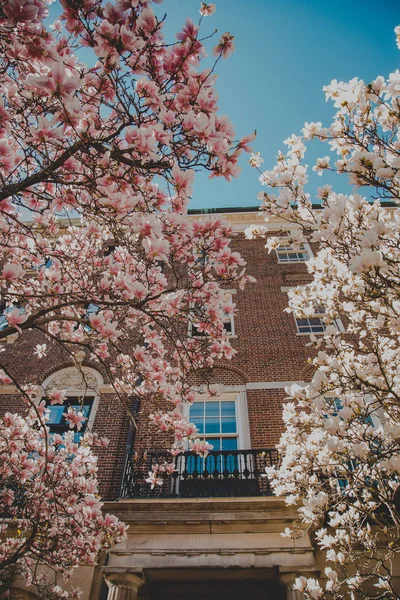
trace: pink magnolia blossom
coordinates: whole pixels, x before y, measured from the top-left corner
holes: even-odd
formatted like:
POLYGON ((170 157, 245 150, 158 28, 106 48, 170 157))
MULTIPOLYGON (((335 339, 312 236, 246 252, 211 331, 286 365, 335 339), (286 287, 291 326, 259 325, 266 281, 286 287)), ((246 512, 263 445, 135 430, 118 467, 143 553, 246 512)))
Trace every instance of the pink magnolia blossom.
POLYGON ((27 81, 28 84, 36 88, 43 90, 47 93, 59 94, 61 96, 68 97, 68 95, 78 87, 79 83, 77 78, 67 74, 66 69, 63 63, 59 61, 55 61, 52 65, 51 70, 48 76, 28 76, 27 81))
POLYGON ((209 451, 213 449, 213 446, 207 442, 207 441, 196 438, 191 442, 190 446, 191 450, 200 456, 205 457, 209 454, 209 451))
POLYGON ((20 264, 12 263, 8 263, 3 267, 1 275, 3 279, 10 281, 24 276, 25 272, 21 265, 20 264))
POLYGON ((86 419, 81 411, 77 411, 73 407, 68 408, 68 409, 67 413, 62 413, 65 418, 65 419, 69 424, 69 426, 71 429, 76 427, 77 431, 80 431, 84 422, 86 421, 86 419))
POLYGON ((228 58, 233 52, 235 48, 233 43, 234 37, 229 32, 225 32, 221 37, 217 45, 213 49, 213 55, 217 56, 221 55, 224 58, 228 58))
POLYGON ((47 398, 49 399, 51 404, 63 404, 66 399, 66 390, 55 390, 46 393, 47 398))
POLYGON ((21 329, 17 326, 23 323, 27 320, 28 316, 18 308, 14 308, 11 312, 6 313, 5 317, 10 327, 14 327, 17 328, 21 333, 21 329))
POLYGON ((199 12, 203 17, 207 16, 211 16, 216 10, 216 5, 212 3, 208 4, 202 1, 199 12))
MULTIPOLYGON (((221 289, 246 283, 242 258, 229 248, 231 228, 219 218, 188 219, 187 207, 197 170, 207 169, 211 176, 230 179, 237 174, 240 155, 250 150, 251 135, 238 140, 233 126, 225 115, 219 115, 216 76, 201 64, 208 48, 199 27, 188 19, 175 38, 167 39, 161 22, 147 0, 62 2, 63 11, 50 32, 44 19, 46 11, 44 0, 11 0, 3 6, 4 18, 0 20, 0 47, 3 60, 2 82, 4 97, 0 102, 0 175, 2 179, 0 229, 2 299, 11 310, 4 315, 10 327, 16 327, 26 348, 32 334, 35 340, 30 359, 48 361, 67 349, 79 372, 86 359, 110 373, 116 395, 137 394, 144 400, 157 398, 153 424, 180 440, 170 450, 180 453, 187 440, 196 438, 196 430, 178 412, 182 403, 193 400, 193 387, 185 375, 190 371, 211 369, 217 360, 229 358, 234 353, 223 329, 223 314, 218 309, 221 289), (188 335, 188 307, 195 306, 205 336, 197 339, 188 335), (205 256, 204 265, 194 259, 199 248, 205 256), (33 220, 29 225, 21 217, 29 211, 33 220), (76 54, 76 47, 84 45, 85 53, 76 54)), ((1 382, 18 386, 20 400, 37 415, 23 422, 9 417, 3 422, 11 439, 6 451, 13 455, 6 464, 24 490, 31 485, 34 469, 40 490, 39 507, 59 544, 49 566, 61 574, 81 561, 91 563, 100 548, 107 548, 97 499, 96 461, 87 447, 106 444, 86 428, 79 445, 72 434, 49 436, 45 426, 49 405, 65 402, 65 391, 46 390, 39 405, 36 396, 43 369, 32 370, 29 383, 5 374, 14 359, 13 344, 7 345, 1 382), (83 533, 56 519, 50 508, 56 493, 68 513, 83 519, 83 533), (27 456, 17 448, 22 429, 27 456), (41 457, 47 457, 49 469, 42 469, 41 457), (53 487, 43 474, 58 478, 53 487), (69 497, 60 494, 64 480, 69 497)), ((85 419, 80 411, 65 407, 64 415, 72 430, 81 431, 85 419)), ((225 33, 216 53, 226 57, 233 49, 233 37, 225 33)), ((36 576, 29 553, 21 574, 28 581, 36 576)), ((111 522, 110 544, 118 540, 122 530, 111 522)), ((165 466, 149 483, 167 477, 172 467, 165 466)), ((48 594, 66 595, 65 586, 57 584, 48 594)), ((192 448, 204 455, 208 446, 199 440, 192 448)), ((204 5, 203 14, 214 12, 213 4, 204 5)), ((29 525, 22 524, 22 537, 30 533, 29 525)))
MULTIPOLYGON (((33 409, 25 419, 19 415, 8 413, 0 420, 0 475, 2 482, 2 489, 0 493, 0 509, 3 514, 7 514, 25 534, 18 537, 3 529, 0 550, 2 561, 6 561, 31 583, 39 587, 44 597, 54 592, 55 576, 65 581, 80 564, 95 564, 98 552, 109 548, 111 544, 122 540, 125 535, 126 526, 113 515, 103 515, 100 509, 102 505, 97 496, 97 459, 92 453, 88 439, 83 447, 74 442, 72 432, 59 441, 55 439, 46 441, 42 426, 33 409), (77 540, 74 545, 64 543, 64 538, 77 540), (39 562, 46 565, 47 573, 37 567, 39 562), (31 542, 24 550, 26 538, 31 535, 31 542), (13 501, 18 492, 18 502, 13 501), (50 500, 57 497, 57 504, 50 500)), ((58 595, 67 598, 77 597, 79 590, 68 592, 59 585, 58 595)), ((6 575, 7 569, 1 572, 6 575)))

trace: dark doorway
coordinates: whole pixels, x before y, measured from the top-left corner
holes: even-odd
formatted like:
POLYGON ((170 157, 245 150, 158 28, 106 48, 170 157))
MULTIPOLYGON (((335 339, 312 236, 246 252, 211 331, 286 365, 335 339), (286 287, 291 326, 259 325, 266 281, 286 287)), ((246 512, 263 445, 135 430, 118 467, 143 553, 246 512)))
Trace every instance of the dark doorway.
POLYGON ((245 579, 247 580, 203 581, 162 581, 153 582, 149 587, 149 595, 151 600, 286 600, 286 596, 284 587, 273 581, 257 581, 245 579))

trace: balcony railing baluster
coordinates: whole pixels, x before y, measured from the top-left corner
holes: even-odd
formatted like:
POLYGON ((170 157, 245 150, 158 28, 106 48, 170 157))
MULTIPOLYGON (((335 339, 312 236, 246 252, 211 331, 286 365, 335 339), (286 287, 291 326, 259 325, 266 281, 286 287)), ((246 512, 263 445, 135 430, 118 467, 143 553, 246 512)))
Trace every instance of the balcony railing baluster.
POLYGON ((175 457, 166 451, 149 451, 141 453, 130 453, 127 458, 126 466, 121 491, 121 498, 224 497, 255 496, 265 496, 272 495, 269 481, 265 474, 265 467, 277 464, 278 460, 278 454, 276 449, 250 449, 252 450, 212 451, 204 458, 189 452, 185 452, 175 457), (156 485, 153 489, 146 481, 154 465, 160 466, 159 474, 163 485, 156 485), (170 475, 166 474, 165 467, 172 464, 175 471, 170 475))

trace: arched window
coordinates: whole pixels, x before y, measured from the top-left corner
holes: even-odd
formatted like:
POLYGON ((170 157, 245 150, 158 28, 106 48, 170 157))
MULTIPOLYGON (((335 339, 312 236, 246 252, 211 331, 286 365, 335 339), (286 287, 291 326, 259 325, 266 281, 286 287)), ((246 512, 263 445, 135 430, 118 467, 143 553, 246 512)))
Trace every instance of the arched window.
POLYGON ((61 405, 59 404, 49 405, 50 414, 47 423, 51 433, 59 433, 61 435, 70 429, 68 423, 65 419, 64 414, 70 406, 82 412, 86 419, 80 431, 75 434, 77 442, 86 430, 90 430, 93 424, 99 400, 99 388, 103 383, 103 378, 99 372, 89 367, 83 367, 79 369, 75 367, 69 367, 56 372, 45 380, 42 385, 43 391, 45 392, 60 390, 64 390, 67 400, 61 405))

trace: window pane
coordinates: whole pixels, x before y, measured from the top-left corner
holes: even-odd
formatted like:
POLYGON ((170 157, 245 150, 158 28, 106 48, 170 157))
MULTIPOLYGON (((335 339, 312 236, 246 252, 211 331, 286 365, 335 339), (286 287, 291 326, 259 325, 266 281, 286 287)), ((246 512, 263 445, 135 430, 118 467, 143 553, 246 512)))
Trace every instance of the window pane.
POLYGON ((78 442, 84 433, 86 428, 88 419, 93 405, 93 398, 88 398, 84 399, 83 404, 76 397, 67 399, 63 405, 48 405, 46 407, 49 411, 49 419, 47 423, 50 429, 50 433, 58 433, 62 434, 70 430, 69 424, 63 416, 63 413, 67 413, 70 406, 78 412, 82 413, 86 420, 82 425, 82 429, 78 433, 75 429, 74 435, 75 441, 78 442))
POLYGON ((206 438, 206 441, 213 446, 213 450, 217 450, 217 451, 221 449, 220 439, 218 438, 206 438))
POLYGON ((210 402, 206 402, 206 416, 208 417, 215 416, 219 416, 219 404, 221 404, 217 401, 212 401, 210 402))
POLYGON ((309 257, 308 253, 302 245, 297 251, 293 250, 291 246, 283 246, 277 248, 276 251, 279 262, 303 262, 308 261, 309 257))
POLYGON ((193 420, 197 415, 197 417, 205 415, 204 414, 204 402, 194 402, 190 407, 190 419, 193 420))
POLYGON ((343 407, 343 406, 342 402, 340 398, 335 398, 333 403, 336 410, 338 411, 342 409, 343 407))
POLYGON ((222 416, 235 416, 235 402, 231 401, 227 402, 222 401, 221 404, 221 412, 222 416))
POLYGON ((223 438, 222 441, 222 450, 237 450, 237 438, 223 438))
POLYGON ((308 326, 308 319, 298 318, 297 317, 296 321, 300 328, 301 327, 308 326))
POLYGON ((63 419, 63 412, 67 412, 68 408, 64 405, 53 405, 46 407, 49 409, 50 413, 48 422, 48 425, 55 424, 59 424, 63 419))
POLYGON ((319 318, 310 318, 309 320, 311 328, 313 332, 324 332, 326 327, 323 321, 319 318))
POLYGON ((219 417, 207 417, 205 420, 205 433, 219 433, 220 431, 220 426, 219 417))
POLYGON ((231 321, 227 321, 223 323, 224 331, 227 333, 231 334, 232 332, 232 325, 231 321))
POLYGON ((318 317, 313 318, 296 318, 296 322, 298 329, 299 333, 322 333, 326 330, 326 326, 322 319, 318 317))
POLYGON ((192 337, 205 337, 207 334, 203 331, 199 331, 196 325, 194 324, 192 324, 190 333, 192 337))
POLYGON ((88 417, 90 410, 91 406, 87 405, 73 404, 71 405, 69 405, 73 408, 78 412, 82 412, 83 416, 86 418, 88 417))
POLYGON ((198 431, 198 433, 204 433, 204 424, 202 416, 201 418, 195 419, 191 419, 191 422, 197 427, 198 431))
POLYGON ((223 417, 222 420, 222 433, 235 433, 236 431, 236 421, 235 417, 223 417))

